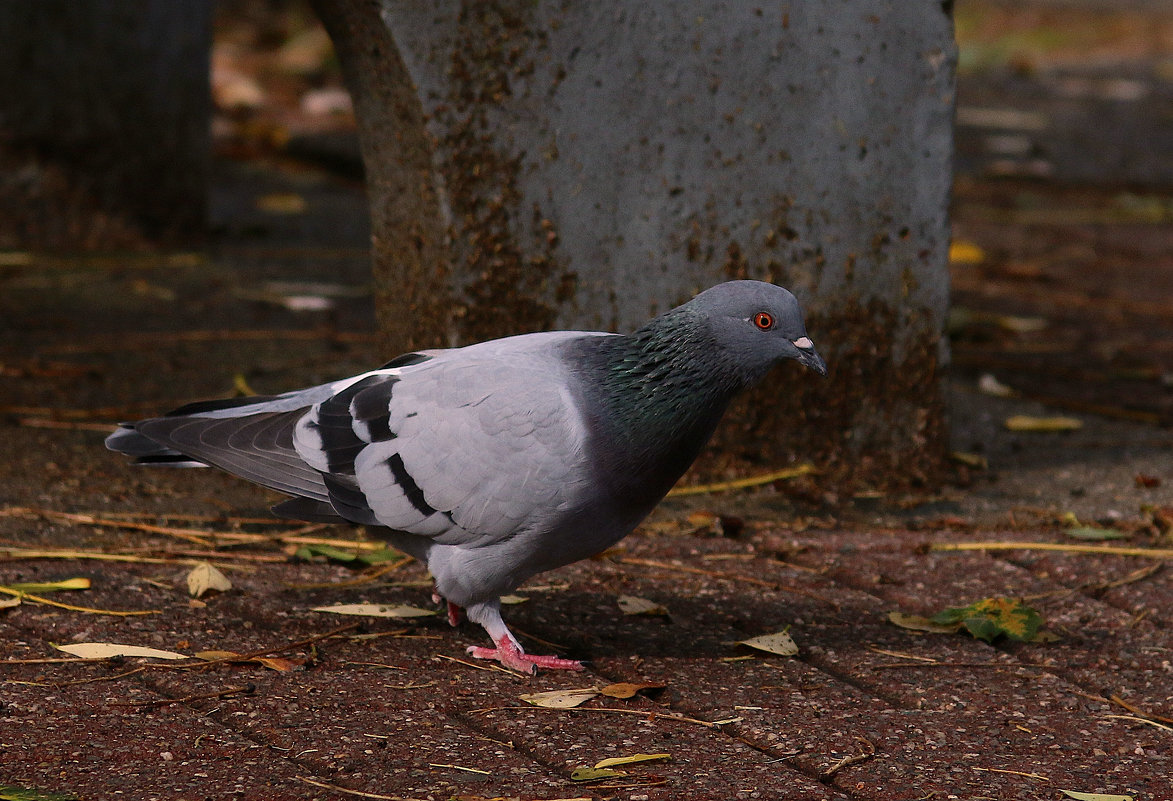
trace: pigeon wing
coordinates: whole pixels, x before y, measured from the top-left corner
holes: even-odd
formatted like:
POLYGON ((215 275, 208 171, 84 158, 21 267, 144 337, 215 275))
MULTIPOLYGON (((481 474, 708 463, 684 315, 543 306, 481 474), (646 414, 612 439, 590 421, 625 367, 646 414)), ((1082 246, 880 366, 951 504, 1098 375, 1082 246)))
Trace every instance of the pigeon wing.
POLYGON ((567 372, 556 357, 555 342, 572 334, 526 336, 447 352, 424 363, 367 374, 309 410, 298 423, 293 436, 295 449, 304 461, 324 475, 333 505, 351 519, 361 519, 446 544, 483 545, 508 537, 572 506, 584 474, 583 429, 567 372))

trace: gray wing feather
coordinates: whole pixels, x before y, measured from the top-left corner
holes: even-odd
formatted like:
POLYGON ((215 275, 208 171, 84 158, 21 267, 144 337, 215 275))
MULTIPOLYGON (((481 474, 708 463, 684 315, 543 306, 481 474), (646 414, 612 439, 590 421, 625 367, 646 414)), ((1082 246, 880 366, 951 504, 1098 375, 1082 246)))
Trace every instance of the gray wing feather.
POLYGON ((445 544, 488 544, 540 523, 542 516, 557 513, 577 492, 582 476, 582 425, 568 386, 568 377, 557 357, 556 342, 583 334, 561 332, 521 337, 439 353, 431 360, 352 385, 311 409, 293 433, 297 453, 311 466, 350 473, 376 519, 382 525, 445 544), (347 415, 339 414, 345 399, 347 415))

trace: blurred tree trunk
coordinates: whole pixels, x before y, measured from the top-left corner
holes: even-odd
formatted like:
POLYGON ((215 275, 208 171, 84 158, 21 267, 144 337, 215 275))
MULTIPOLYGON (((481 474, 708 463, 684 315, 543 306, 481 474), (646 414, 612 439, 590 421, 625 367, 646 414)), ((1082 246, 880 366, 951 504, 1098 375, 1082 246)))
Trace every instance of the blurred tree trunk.
POLYGON ((948 288, 947 255, 955 51, 949 3, 936 0, 828 0, 756 5, 693 0, 669 3, 614 0, 577 4, 527 0, 407 2, 364 0, 315 0, 336 44, 357 106, 373 205, 374 267, 381 319, 394 345, 457 344, 552 326, 624 330, 719 281, 739 277, 763 278, 790 287, 805 302, 810 332, 832 368, 829 382, 785 369, 731 414, 717 441, 742 459, 767 463, 810 457, 857 486, 931 482, 941 468, 945 439, 940 378, 948 288))
POLYGON ((202 237, 206 216, 209 149, 211 0, 40 0, 0 4, 0 144, 64 169, 70 181, 110 215, 131 217, 149 237, 190 239, 202 237))

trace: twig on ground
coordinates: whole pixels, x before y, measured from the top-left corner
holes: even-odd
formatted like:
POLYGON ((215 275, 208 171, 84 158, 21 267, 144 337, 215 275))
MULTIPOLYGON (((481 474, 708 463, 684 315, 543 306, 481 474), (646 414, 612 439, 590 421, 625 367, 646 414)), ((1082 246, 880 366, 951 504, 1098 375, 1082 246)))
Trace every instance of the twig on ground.
POLYGON ((505 706, 471 710, 469 714, 485 714, 498 711, 548 709, 559 712, 612 714, 641 716, 647 718, 668 720, 699 725, 709 728, 714 728, 742 721, 741 716, 717 721, 707 721, 672 713, 666 713, 649 710, 619 709, 596 707, 584 707, 562 708, 531 706, 505 706))
POLYGON ((826 782, 842 769, 851 765, 860 763, 872 759, 876 753, 874 744, 865 738, 860 736, 856 736, 855 740, 863 744, 865 748, 864 752, 859 754, 851 755, 844 757, 824 771, 820 773, 819 777, 820 781, 826 782))
POLYGON ((819 473, 817 469, 809 463, 804 463, 794 467, 754 476, 729 481, 698 485, 676 487, 670 490, 667 497, 677 497, 711 493, 755 487, 779 481, 819 473))
POLYGON ((144 701, 108 702, 107 706, 132 706, 142 708, 148 708, 162 706, 168 706, 172 704, 182 704, 195 701, 216 699, 239 694, 252 695, 256 690, 256 686, 251 683, 243 685, 209 693, 196 694, 175 698, 167 698, 144 701))
POLYGON ((303 776, 296 777, 301 781, 312 786, 348 795, 381 801, 425 801, 422 799, 413 799, 405 797, 385 795, 352 790, 328 783, 320 781, 303 776))
POLYGON ((1145 548, 1054 543, 1003 541, 987 542, 939 543, 931 543, 929 547, 933 551, 966 551, 1013 550, 1042 550, 1075 553, 1133 556, 1158 559, 1173 559, 1173 549, 1145 548))
POLYGON ((1107 700, 1140 717, 1146 718, 1150 720, 1173 724, 1173 718, 1166 717, 1148 712, 1124 700, 1118 694, 1112 694, 1107 700))
POLYGON ((0 593, 15 596, 21 599, 68 610, 94 614, 100 614, 124 617, 133 616, 139 616, 159 613, 161 610, 108 610, 68 604, 45 598, 41 596, 0 586, 0 593))

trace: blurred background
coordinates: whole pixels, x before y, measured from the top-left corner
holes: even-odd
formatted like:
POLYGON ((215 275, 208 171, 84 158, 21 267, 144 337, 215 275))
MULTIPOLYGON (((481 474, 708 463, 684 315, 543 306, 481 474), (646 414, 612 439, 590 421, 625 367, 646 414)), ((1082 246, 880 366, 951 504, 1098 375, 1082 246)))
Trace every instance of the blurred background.
MULTIPOLYGON (((29 82, 30 64, 58 63, 52 34, 1 56, 5 115, 0 138, 0 284, 5 300, 0 328, 11 345, 31 336, 38 342, 2 365, 8 379, 81 369, 60 361, 84 331, 102 329, 122 349, 87 353, 88 369, 101 374, 103 360, 127 359, 126 341, 180 325, 207 331, 242 327, 300 328, 326 344, 302 344, 293 363, 288 338, 271 338, 239 376, 242 386, 282 390, 298 380, 321 380, 371 363, 374 339, 368 256, 369 226, 354 111, 329 39, 305 0, 221 0, 211 7, 193 2, 175 38, 178 52, 206 51, 206 24, 213 42, 204 62, 210 76, 210 124, 150 142, 127 142, 117 164, 104 163, 83 135, 71 136, 61 120, 14 113, 69 85, 77 74, 29 82), (138 154, 149 172, 122 183, 108 178, 138 154), (109 293, 109 302, 91 305, 94 293, 109 293), (73 344, 49 345, 59 333, 73 344)), ((1011 459, 1024 448, 1020 440, 993 446, 987 433, 1000 422, 971 407, 966 395, 1037 401, 1049 412, 1141 424, 1166 454, 1173 417, 1173 5, 1161 0, 960 0, 953 7, 959 54, 949 336, 954 382, 966 391, 952 399, 956 480, 964 484, 987 466, 995 446, 1011 459)), ((49 32, 97 23, 32 3, 0 28, 7 41, 18 26, 41 25, 49 32)), ((163 95, 161 115, 201 109, 200 75, 162 91, 145 81, 124 91, 163 95)), ((80 408, 78 389, 47 382, 19 407, 80 408)), ((155 388, 161 398, 225 394, 222 375, 182 391, 155 388)), ((118 129, 119 120, 103 119, 102 101, 82 97, 77 103, 95 102, 95 129, 118 129)), ((85 73, 101 70, 99 54, 68 60, 85 73)), ((1161 478, 1138 470, 1137 487, 1161 478)), ((230 351, 230 337, 205 335, 230 351)), ((190 69, 163 62, 152 69, 190 69)))

